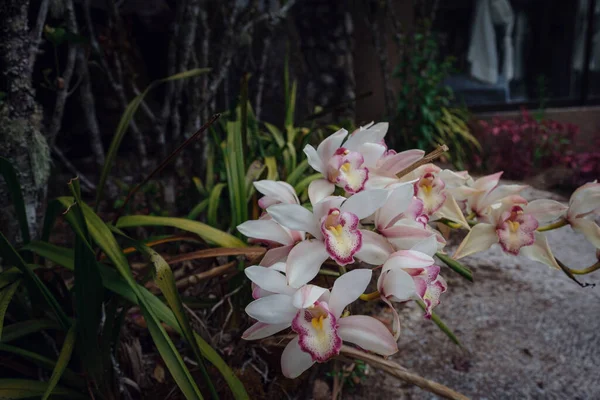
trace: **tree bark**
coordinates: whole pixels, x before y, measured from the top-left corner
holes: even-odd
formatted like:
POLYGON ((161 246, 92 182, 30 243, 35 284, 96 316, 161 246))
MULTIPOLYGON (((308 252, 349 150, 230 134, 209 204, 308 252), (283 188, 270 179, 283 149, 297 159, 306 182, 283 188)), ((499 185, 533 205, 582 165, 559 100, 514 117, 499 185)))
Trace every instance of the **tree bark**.
MULTIPOLYGON (((29 0, 3 0, 0 4, 0 70, 2 74, 2 86, 0 90, 6 93, 5 101, 0 106, 0 155, 10 160, 17 171, 21 184, 31 235, 35 236, 39 218, 41 205, 44 199, 49 175, 50 161, 49 149, 45 138, 41 133, 42 113, 35 101, 32 85, 32 65, 30 58, 33 45, 28 26, 28 17, 29 0)), ((20 236, 17 222, 5 182, 0 179, 0 228, 10 241, 19 241, 20 236)))

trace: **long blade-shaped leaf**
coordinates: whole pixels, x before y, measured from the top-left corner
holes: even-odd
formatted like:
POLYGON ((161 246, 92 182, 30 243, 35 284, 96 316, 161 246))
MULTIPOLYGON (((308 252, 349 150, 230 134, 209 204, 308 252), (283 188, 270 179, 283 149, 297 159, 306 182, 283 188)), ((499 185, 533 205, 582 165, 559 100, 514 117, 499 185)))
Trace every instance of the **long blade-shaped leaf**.
POLYGON ((192 77, 209 72, 210 68, 197 68, 170 76, 153 82, 139 95, 134 98, 127 106, 120 120, 116 131, 105 160, 97 190, 96 203, 95 207, 97 208, 102 197, 108 175, 116 158, 118 150, 126 132, 137 110, 145 97, 151 89, 162 83, 192 77))
POLYGON ((60 329, 61 327, 57 322, 47 319, 43 319, 39 320, 29 320, 8 325, 4 327, 2 337, 0 341, 4 344, 36 332, 46 329, 60 329))
POLYGON ((20 283, 20 280, 16 280, 16 281, 1 289, 0 290, 0 341, 2 337, 2 332, 5 314, 8 308, 10 302, 20 283))
POLYGON ((71 357, 75 342, 76 334, 76 324, 73 324, 67 333, 66 337, 50 379, 48 382, 48 386, 41 400, 47 400, 54 391, 68 364, 71 357))
POLYGON ((474 281, 473 274, 471 270, 461 264, 461 263, 446 255, 438 252, 436 256, 450 268, 466 279, 472 282, 474 281))
POLYGON ((207 217, 207 221, 210 226, 218 226, 218 208, 221 198, 222 190, 226 187, 226 183, 220 183, 215 185, 210 195, 208 204, 207 217))
POLYGON ((2 175, 6 183, 13 205, 15 209, 17 218, 20 226, 23 243, 28 243, 30 240, 30 236, 28 220, 20 184, 17 174, 11 162, 7 159, 3 157, 0 157, 0 175, 2 175))
MULTIPOLYGON (((39 398, 44 394, 48 387, 48 383, 34 380, 18 379, 0 379, 0 399, 16 399, 39 398)), ((60 398, 86 399, 87 397, 76 391, 59 386, 54 387, 54 395, 60 398)))
POLYGON ((181 218, 165 217, 142 215, 136 215, 134 216, 127 216, 121 217, 117 223, 117 228, 123 228, 143 226, 167 226, 176 228, 191 232, 196 234, 208 242, 223 247, 246 247, 247 245, 241 240, 227 233, 203 223, 181 218))
POLYGON ((39 292, 51 309, 56 315, 60 324, 65 330, 70 327, 70 323, 69 319, 62 309, 57 301, 49 290, 44 284, 25 262, 18 253, 1 232, 0 233, 0 255, 10 263, 18 268, 27 278, 29 282, 29 290, 39 292))

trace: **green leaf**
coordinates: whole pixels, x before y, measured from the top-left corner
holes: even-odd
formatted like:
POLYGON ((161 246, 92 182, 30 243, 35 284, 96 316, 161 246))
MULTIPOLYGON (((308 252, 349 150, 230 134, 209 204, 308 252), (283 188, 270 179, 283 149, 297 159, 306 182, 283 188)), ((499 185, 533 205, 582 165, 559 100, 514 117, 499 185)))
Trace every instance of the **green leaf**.
POLYGON ((22 250, 29 250, 53 262, 54 263, 74 271, 74 249, 62 247, 50 243, 39 241, 32 241, 27 245, 22 247, 22 250))
POLYGON ((27 215, 24 201, 18 176, 11 162, 7 159, 3 157, 0 157, 0 174, 4 177, 12 203, 15 209, 16 217, 18 220, 21 231, 22 240, 26 245, 30 240, 30 235, 27 215))
POLYGON ((47 319, 40 319, 38 320, 29 320, 8 325, 4 327, 1 339, 1 343, 7 343, 36 332, 46 329, 52 329, 56 330, 61 329, 61 326, 55 321, 47 319))
POLYGON ((202 196, 206 196, 208 192, 206 188, 203 184, 200 178, 196 177, 193 177, 192 179, 194 184, 198 191, 202 196))
POLYGON ((26 276, 29 283, 28 290, 33 291, 37 291, 44 299, 56 316, 61 325, 65 330, 70 327, 70 323, 69 319, 62 309, 57 301, 49 290, 32 270, 25 262, 0 231, 0 254, 6 261, 15 266, 26 276))
MULTIPOLYGON (((48 387, 48 383, 35 380, 17 379, 0 379, 0 399, 14 399, 39 398, 45 393, 48 387)), ((87 397, 76 391, 59 386, 55 386, 53 394, 59 398, 87 399, 87 397)))
POLYGON ((261 161, 257 159, 251 163, 246 172, 245 181, 246 198, 249 202, 255 190, 253 183, 258 180, 265 169, 266 165, 261 162, 261 161))
POLYGON ((100 180, 97 189, 97 194, 95 204, 95 208, 97 209, 103 194, 107 179, 118 152, 119 147, 130 124, 133 119, 136 112, 143 100, 150 90, 162 83, 175 80, 184 79, 204 74, 211 70, 208 68, 198 68, 179 73, 165 78, 154 81, 140 94, 131 101, 126 108, 120 120, 106 157, 105 163, 102 170, 100 180))
MULTIPOLYGON (((451 341, 458 345, 462 347, 462 345, 456 336, 448 326, 440 319, 438 315, 431 311, 431 320, 437 325, 439 329, 447 335, 451 341)), ((417 304, 424 310, 426 310, 426 306, 422 300, 417 300, 417 304)))
POLYGON ((48 386, 41 400, 47 400, 51 394, 55 391, 56 387, 64 372, 70 360, 75 343, 76 331, 75 324, 73 324, 67 333, 64 343, 59 355, 54 369, 48 382, 48 386))
POLYGON ((286 142, 282 133, 275 125, 265 122, 263 122, 264 125, 271 134, 276 143, 279 149, 284 147, 286 142))
POLYGON ((65 210, 63 206, 58 200, 54 199, 49 201, 45 211, 41 240, 45 242, 49 240, 51 232, 54 226, 57 216, 65 210))
POLYGON ((0 289, 0 341, 2 338, 2 331, 4 320, 5 314, 8 308, 10 302, 20 283, 20 279, 15 281, 7 286, 0 289))
MULTIPOLYGON (((39 366, 48 370, 54 370, 56 363, 55 361, 36 353, 17 347, 1 343, 0 344, 0 351, 13 354, 21 357, 34 363, 39 366)), ((85 383, 81 376, 80 376, 70 369, 64 368, 61 380, 69 386, 82 389, 85 388, 85 383)))
POLYGON ((307 169, 309 165, 307 159, 304 159, 294 170, 289 173, 286 182, 293 186, 295 185, 302 176, 307 169))
POLYGON ((208 242, 223 247, 246 247, 247 245, 241 240, 227 233, 203 223, 182 218, 164 217, 141 215, 127 216, 121 217, 117 223, 117 228, 123 228, 143 226, 167 226, 176 228, 196 234, 208 242))
POLYGON ((195 206, 190 212, 187 217, 188 219, 195 220, 207 207, 209 203, 209 199, 204 199, 195 206))
POLYGON ((242 144, 241 129, 241 122, 239 121, 228 121, 226 124, 227 138, 223 149, 227 178, 227 183, 230 202, 231 228, 233 229, 238 225, 244 222, 248 219, 248 210, 246 194, 244 151, 242 144))
POLYGON ((274 181, 278 180, 278 176, 277 163, 276 158, 272 156, 267 156, 269 157, 265 157, 265 164, 267 168, 267 175, 266 179, 274 181))
POLYGON ((295 188, 296 193, 299 194, 305 190, 311 182, 317 179, 322 178, 324 176, 320 173, 316 173, 305 178, 296 185, 295 188))
POLYGON ((218 226, 218 208, 221 198, 221 193, 223 189, 227 186, 225 183, 220 183, 215 185, 210 195, 208 203, 207 221, 210 226, 218 226))
POLYGON ((452 258, 444 254, 438 252, 435 255, 450 268, 466 279, 472 282, 474 281, 473 275, 471 270, 464 266, 460 263, 452 258))

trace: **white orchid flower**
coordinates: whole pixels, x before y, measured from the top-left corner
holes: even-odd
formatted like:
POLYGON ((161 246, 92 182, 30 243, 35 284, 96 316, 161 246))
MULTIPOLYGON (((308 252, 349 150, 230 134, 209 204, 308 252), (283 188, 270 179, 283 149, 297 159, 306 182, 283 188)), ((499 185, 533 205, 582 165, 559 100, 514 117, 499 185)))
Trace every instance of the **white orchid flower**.
MULTIPOLYGON (((237 226, 238 231, 250 239, 249 242, 266 244, 270 248, 263 258, 261 265, 268 266, 278 262, 285 261, 294 244, 305 239, 305 232, 296 230, 292 230, 282 226, 272 219, 268 213, 264 213, 258 220, 253 220, 247 221, 237 226)), ((279 204, 300 204, 299 200, 293 187, 286 182, 280 181, 261 180, 254 183, 256 190, 264 195, 258 202, 260 207, 264 209, 272 205, 279 204)))
POLYGON ((385 189, 363 191, 347 199, 340 196, 331 196, 313 204, 313 212, 299 205, 293 204, 279 204, 269 207, 267 211, 277 223, 290 229, 308 232, 314 239, 302 241, 295 245, 288 255, 286 274, 289 284, 293 287, 300 287, 315 277, 324 261, 330 257, 340 265, 346 265, 354 262, 355 257, 360 260, 375 265, 383 263, 387 255, 382 248, 388 245, 384 238, 372 232, 360 229, 359 224, 360 220, 369 216, 385 203, 388 193, 385 189))
POLYGON ((600 183, 594 182, 586 184, 578 188, 572 195, 569 202, 569 206, 566 214, 566 218, 568 222, 574 230, 582 233, 586 238, 590 242, 598 249, 600 249, 600 228, 594 220, 600 215, 600 183))
POLYGON ((347 193, 352 194, 362 191, 369 178, 369 169, 373 168, 386 150, 385 146, 380 143, 387 133, 388 123, 378 123, 366 129, 362 128, 356 131, 343 143, 344 139, 348 136, 348 132, 343 128, 322 141, 316 149, 308 144, 304 149, 309 165, 318 172, 322 173, 325 178, 313 181, 310 185, 313 193, 318 196, 316 201, 333 194, 336 185, 344 189, 347 193))
POLYGON ((500 202, 505 199, 510 198, 517 200, 522 199, 518 194, 528 186, 524 185, 498 185, 502 172, 493 174, 482 177, 474 181, 472 185, 475 191, 466 196, 467 202, 467 213, 473 213, 478 217, 484 216, 490 211, 490 207, 500 202))
POLYGON ((550 249, 545 236, 540 232, 536 231, 539 226, 539 222, 534 215, 542 221, 552 217, 536 207, 530 207, 531 213, 526 212, 528 203, 523 199, 515 201, 509 197, 510 200, 506 199, 497 207, 493 207, 487 218, 489 223, 479 223, 473 227, 455 252, 453 258, 457 259, 489 249, 494 243, 499 243, 505 252, 514 255, 522 255, 526 257, 558 269, 559 267, 550 249))
POLYGON ((372 274, 370 270, 364 269, 357 269, 349 272, 336 279, 330 294, 327 292, 314 302, 306 301, 303 308, 298 311, 292 322, 292 330, 299 335, 291 340, 282 353, 281 364, 283 375, 289 378, 296 378, 316 362, 325 362, 339 353, 343 342, 349 342, 357 345, 361 348, 385 356, 390 356, 398 351, 396 340, 383 323, 372 317, 360 315, 353 315, 340 318, 345 308, 362 294, 369 284, 372 274))

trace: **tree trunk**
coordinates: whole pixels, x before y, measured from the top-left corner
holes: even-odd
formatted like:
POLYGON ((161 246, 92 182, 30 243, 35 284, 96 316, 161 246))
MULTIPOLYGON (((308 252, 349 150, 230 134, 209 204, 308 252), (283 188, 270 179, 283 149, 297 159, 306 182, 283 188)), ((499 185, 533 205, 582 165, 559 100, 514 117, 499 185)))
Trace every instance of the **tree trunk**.
MULTIPOLYGON (((41 127, 42 114, 35 101, 31 80, 32 70, 30 55, 38 47, 33 47, 28 25, 29 0, 1 0, 0 5, 0 69, 2 77, 0 90, 6 95, 0 106, 0 156, 10 159, 18 173, 22 189, 31 235, 35 236, 36 230, 39 220, 40 210, 45 194, 49 175, 50 159, 48 144, 40 131, 41 127)), ((0 228, 10 241, 19 241, 19 231, 17 221, 4 180, 0 179, 0 228)))

